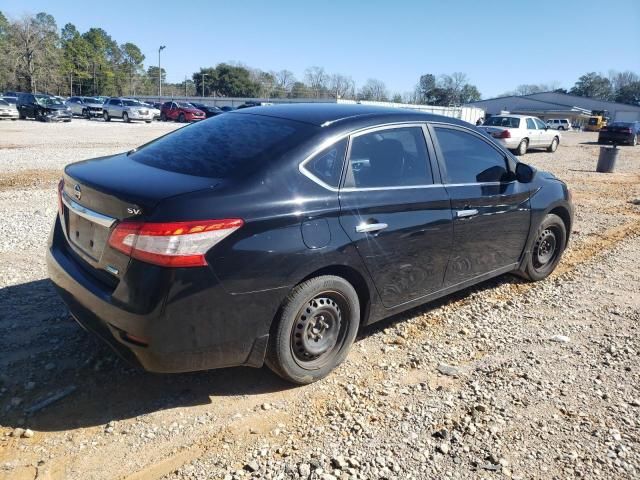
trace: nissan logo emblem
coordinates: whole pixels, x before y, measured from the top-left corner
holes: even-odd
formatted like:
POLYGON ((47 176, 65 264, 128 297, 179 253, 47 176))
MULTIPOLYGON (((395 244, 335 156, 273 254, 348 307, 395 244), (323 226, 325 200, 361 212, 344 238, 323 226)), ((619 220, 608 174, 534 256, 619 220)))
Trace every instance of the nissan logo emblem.
POLYGON ((80 199, 82 195, 81 188, 79 184, 76 184, 74 187, 74 193, 77 200, 81 200, 80 199))

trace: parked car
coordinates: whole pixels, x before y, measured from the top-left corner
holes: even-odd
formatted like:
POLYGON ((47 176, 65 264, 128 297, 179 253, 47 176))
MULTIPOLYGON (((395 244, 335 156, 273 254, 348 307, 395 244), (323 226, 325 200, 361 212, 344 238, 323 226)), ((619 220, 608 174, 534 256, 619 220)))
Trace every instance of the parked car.
POLYGON ((19 112, 19 119, 32 118, 43 121, 60 121, 69 122, 73 119, 70 109, 64 103, 50 95, 42 94, 21 93, 18 97, 16 106, 19 112))
POLYGON ((69 98, 65 103, 70 109, 73 115, 81 116, 89 119, 95 117, 102 117, 103 113, 103 107, 104 101, 97 97, 91 97, 75 96, 69 98))
POLYGON ((224 113, 224 111, 219 108, 215 106, 206 105, 201 103, 190 102, 194 107, 204 112, 206 117, 207 118, 208 118, 224 113))
POLYGON ((152 114, 153 118, 153 120, 159 120, 161 113, 161 109, 160 111, 161 104, 157 103, 143 102, 141 102, 148 106, 152 114))
POLYGON ((598 143, 602 144, 607 143, 626 143, 635 147, 638 143, 638 140, 640 136, 640 122, 636 121, 634 122, 614 122, 601 128, 598 137, 598 143))
POLYGON ((222 112, 234 111, 233 110, 235 109, 231 106, 223 106, 219 108, 223 111, 222 112))
POLYGON ((550 130, 548 126, 538 118, 524 115, 510 115, 495 115, 486 120, 479 128, 491 136, 506 148, 514 152, 518 155, 524 155, 529 149, 536 148, 545 148, 550 152, 555 152, 560 142, 561 137, 560 133, 554 130, 550 130))
POLYGON ((570 120, 565 118, 566 119, 547 119, 546 124, 549 128, 562 131, 567 131, 572 129, 570 120))
POLYGON ((566 246, 574 219, 568 186, 550 173, 539 171, 519 161, 475 127, 461 120, 408 110, 351 105, 298 104, 234 111, 175 131, 130 152, 67 165, 59 187, 60 209, 48 243, 47 259, 49 275, 76 320, 103 339, 128 360, 155 372, 180 372, 238 365, 262 366, 264 362, 285 379, 302 385, 322 378, 344 360, 360 327, 507 272, 515 272, 533 281, 544 279, 555 269, 566 246))
POLYGON ((172 120, 182 123, 202 120, 206 118, 205 114, 203 111, 196 108, 189 102, 171 101, 163 104, 161 108, 161 115, 160 119, 163 121, 172 120))
POLYGON ((248 101, 238 106, 236 109, 241 109, 259 106, 270 106, 274 104, 270 102, 250 101, 248 101))
POLYGON ((105 121, 109 121, 113 118, 120 118, 126 123, 136 120, 140 120, 150 124, 153 119, 153 114, 150 108, 137 100, 125 98, 111 98, 103 104, 103 117, 105 121))
POLYGON ((6 119, 17 120, 19 117, 19 113, 15 105, 11 104, 4 100, 0 98, 0 119, 6 119))

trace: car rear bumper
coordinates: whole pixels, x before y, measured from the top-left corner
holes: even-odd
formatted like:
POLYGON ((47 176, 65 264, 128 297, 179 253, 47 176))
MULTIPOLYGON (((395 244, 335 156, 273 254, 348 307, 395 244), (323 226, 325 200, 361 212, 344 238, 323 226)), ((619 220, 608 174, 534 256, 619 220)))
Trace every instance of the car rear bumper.
POLYGON ((507 149, 516 149, 520 143, 521 139, 517 138, 509 138, 505 139, 501 138, 497 138, 493 137, 493 139, 499 143, 504 147, 507 149))
POLYGON ((219 283, 209 268, 165 269, 133 261, 114 291, 105 288, 72 253, 57 218, 48 243, 47 264, 49 275, 59 294, 78 323, 107 343, 124 359, 149 371, 163 373, 184 372, 242 365, 259 367, 263 364, 271 322, 286 292, 280 289, 241 295, 229 295, 219 283), (126 302, 133 297, 155 298, 144 307, 126 302))
POLYGON ((598 137, 598 141, 604 143, 610 142, 625 143, 632 143, 635 135, 633 133, 615 132, 600 132, 598 137))

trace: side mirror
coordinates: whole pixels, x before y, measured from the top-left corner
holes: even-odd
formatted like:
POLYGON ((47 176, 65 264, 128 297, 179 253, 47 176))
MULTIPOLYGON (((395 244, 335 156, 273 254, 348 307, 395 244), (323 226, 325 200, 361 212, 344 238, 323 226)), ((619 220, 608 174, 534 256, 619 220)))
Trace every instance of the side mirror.
POLYGON ((545 131, 549 129, 550 128, 549 125, 545 125, 545 131))
POLYGON ((516 173, 516 180, 521 183, 530 183, 535 176, 535 170, 530 166, 524 163, 518 162, 516 166, 515 175, 516 173))

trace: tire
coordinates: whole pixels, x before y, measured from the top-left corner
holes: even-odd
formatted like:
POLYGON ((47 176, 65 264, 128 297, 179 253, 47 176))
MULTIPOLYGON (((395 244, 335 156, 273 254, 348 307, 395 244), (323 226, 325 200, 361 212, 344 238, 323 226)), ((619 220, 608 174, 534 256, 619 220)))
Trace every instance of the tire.
POLYGON ((166 122, 167 120, 166 114, 164 112, 162 113, 161 113, 160 117, 160 121, 166 122))
POLYGON ((83 115, 85 119, 90 120, 91 120, 91 115, 89 111, 90 110, 85 109, 84 111, 83 109, 83 115))
POLYGON ((522 156, 526 154, 528 147, 528 141, 527 139, 523 139, 518 146, 515 153, 519 156, 522 156))
POLYGON ((150 121, 145 121, 145 123, 149 124, 153 122, 150 121))
POLYGON ((177 121, 180 123, 185 123, 185 117, 184 113, 180 113, 180 114, 177 121))
POLYGON ((128 112, 123 112, 122 118, 123 122, 128 123, 130 123, 130 119, 127 113, 128 112))
POLYGON ((104 121, 109 122, 111 119, 107 111, 103 111, 103 117, 104 121))
POLYGON ((360 306, 358 296, 352 285, 341 277, 327 275, 313 278, 302 283, 295 287, 285 300, 271 332, 265 361, 271 370, 287 381, 300 385, 314 382, 326 376, 340 364, 346 357, 358 331, 360 316, 360 306))
POLYGON ((566 246, 567 233, 565 224, 560 217, 554 214, 547 214, 543 220, 537 230, 535 239, 526 260, 526 263, 523 269, 516 272, 530 281, 540 281, 547 277, 553 272, 560 260, 566 246))
POLYGON ((631 146, 636 146, 638 143, 638 135, 636 134, 633 138, 631 142, 631 146))
POLYGON ((566 129, 562 126, 561 126, 557 128, 559 129, 557 130, 563 131, 566 129))
POLYGON ((21 120, 25 120, 27 119, 26 115, 21 112, 19 112, 19 119, 21 120))
POLYGON ((548 148, 547 146, 547 151, 551 153, 555 152, 557 149, 559 142, 559 141, 558 137, 554 137, 554 138, 548 148))

